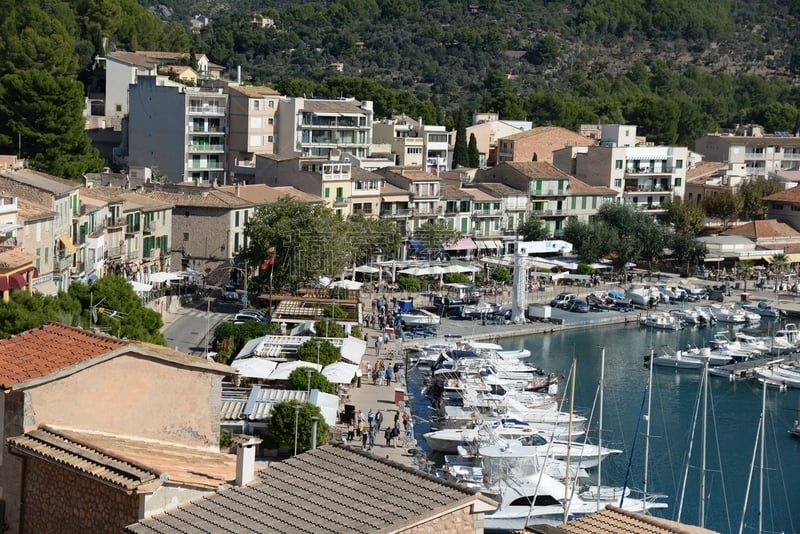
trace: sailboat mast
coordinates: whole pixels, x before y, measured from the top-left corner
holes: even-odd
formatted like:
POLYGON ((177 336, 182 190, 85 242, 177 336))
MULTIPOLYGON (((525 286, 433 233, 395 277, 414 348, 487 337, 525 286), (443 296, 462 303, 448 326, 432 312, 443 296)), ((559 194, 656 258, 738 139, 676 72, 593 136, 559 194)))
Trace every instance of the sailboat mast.
POLYGON ((644 467, 643 488, 643 502, 647 502, 648 475, 650 440, 650 423, 652 399, 652 387, 654 359, 654 352, 652 348, 651 349, 649 364, 649 373, 647 385, 647 407, 645 433, 644 467))
POLYGON ((570 460, 571 456, 572 430, 572 417, 574 409, 575 379, 576 360, 573 358, 570 374, 570 404, 567 447, 566 464, 566 477, 564 502, 565 504, 563 522, 566 523, 568 518, 571 496, 570 482, 571 480, 570 460))
POLYGON ((763 506, 764 484, 763 476, 764 470, 765 442, 765 426, 766 394, 767 384, 764 380, 762 395, 762 409, 760 435, 760 461, 759 484, 758 522, 758 534, 762 534, 763 522, 763 506))
MULTIPOLYGON (((598 488, 603 484, 602 483, 602 446, 603 418, 604 396, 604 384, 605 362, 605 347, 602 347, 601 352, 601 369, 599 389, 599 407, 598 430, 598 463, 597 470, 598 488)), ((597 503, 597 510, 601 510, 600 495, 600 491, 598 489, 596 501, 597 503)))
POLYGON ((702 386, 703 388, 703 400, 701 438, 701 454, 700 483, 699 526, 704 528, 705 522, 706 466, 706 454, 707 424, 708 380, 708 359, 706 359, 703 368, 702 386))

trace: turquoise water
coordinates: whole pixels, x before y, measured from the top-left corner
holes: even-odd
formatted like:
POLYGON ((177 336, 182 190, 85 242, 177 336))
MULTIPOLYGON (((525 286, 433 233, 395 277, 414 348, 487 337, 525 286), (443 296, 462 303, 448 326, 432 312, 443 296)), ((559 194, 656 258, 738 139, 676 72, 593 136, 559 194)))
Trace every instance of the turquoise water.
MULTIPOLYGON (((602 471, 603 483, 613 485, 623 485, 629 460, 631 464, 629 486, 641 490, 644 477, 645 425, 641 411, 649 372, 643 361, 643 355, 664 345, 683 347, 689 343, 700 346, 718 330, 694 328, 678 332, 654 331, 634 326, 600 328, 501 340, 506 349, 527 348, 532 352, 531 362, 547 371, 559 371, 566 377, 574 358, 576 362, 575 410, 587 417, 596 401, 601 369, 601 351, 605 347, 605 371, 603 445, 624 449, 625 455, 604 461, 602 471)), ((700 394, 700 371, 654 368, 651 416, 648 492, 666 494, 669 509, 656 511, 657 515, 695 525, 700 525, 701 420, 697 419, 692 456, 687 460, 694 416, 700 394), (686 486, 680 518, 679 513, 681 488, 686 486), (681 483, 688 465, 687 484, 681 483)), ((760 417, 762 389, 757 381, 730 382, 713 376, 709 381, 706 442, 705 527, 722 532, 738 532, 760 417)), ((763 496, 763 532, 799 532, 800 522, 800 441, 786 434, 800 410, 800 392, 768 390, 766 402, 764 491, 763 496)), ((758 503, 758 458, 746 514, 745 532, 756 532, 758 503)), ((597 408, 590 437, 596 442, 597 408)), ((417 395, 415 413, 424 408, 424 401, 417 395)), ((427 430, 424 424, 416 427, 419 436, 427 430)), ((562 383, 562 391, 566 390, 566 379, 562 383)))

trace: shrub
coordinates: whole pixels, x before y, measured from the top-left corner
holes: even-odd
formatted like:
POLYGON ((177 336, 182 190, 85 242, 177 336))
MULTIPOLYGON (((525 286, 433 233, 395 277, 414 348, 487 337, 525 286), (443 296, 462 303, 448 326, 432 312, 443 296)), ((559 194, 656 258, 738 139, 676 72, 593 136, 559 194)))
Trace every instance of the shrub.
MULTIPOLYGON (((288 383, 289 389, 303 391, 310 389, 317 389, 323 392, 336 395, 337 389, 336 385, 332 383, 323 375, 318 371, 310 367, 299 367, 292 371, 288 379, 288 383), (310 369, 312 375, 309 377, 307 373, 310 369)), ((322 360, 319 362, 322 364, 322 360)))
POLYGON ((468 284, 472 283, 470 276, 464 273, 448 273, 444 275, 443 279, 445 283, 457 283, 468 284))
POLYGON ((295 429, 295 413, 294 406, 299 404, 300 408, 297 417, 297 448, 298 452, 309 450, 311 446, 311 439, 312 417, 318 417, 317 436, 317 444, 321 446, 327 443, 329 430, 319 408, 309 403, 302 403, 295 400, 276 404, 272 409, 269 424, 269 432, 279 444, 294 447, 295 429))
POLYGON ((491 275, 491 279, 495 281, 501 283, 507 283, 511 281, 512 275, 511 271, 507 268, 503 266, 498 266, 492 270, 491 275))
POLYGON ((297 350, 297 356, 299 360, 316 363, 319 356, 319 364, 325 366, 340 360, 341 358, 341 350, 327 340, 315 339, 312 338, 299 346, 297 350))
POLYGON ((417 277, 403 276, 402 275, 397 277, 397 283, 401 290, 409 292, 417 292, 421 290, 423 283, 421 279, 417 277))

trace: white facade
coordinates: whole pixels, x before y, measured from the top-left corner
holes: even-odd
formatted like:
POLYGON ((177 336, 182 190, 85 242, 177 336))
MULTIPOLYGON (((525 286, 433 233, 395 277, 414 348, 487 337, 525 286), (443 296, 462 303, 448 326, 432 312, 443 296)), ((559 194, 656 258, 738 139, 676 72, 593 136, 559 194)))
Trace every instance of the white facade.
POLYGON ((450 152, 449 135, 444 126, 432 125, 425 125, 421 127, 424 144, 425 171, 433 173, 444 172, 449 169, 449 162, 452 156, 450 152))

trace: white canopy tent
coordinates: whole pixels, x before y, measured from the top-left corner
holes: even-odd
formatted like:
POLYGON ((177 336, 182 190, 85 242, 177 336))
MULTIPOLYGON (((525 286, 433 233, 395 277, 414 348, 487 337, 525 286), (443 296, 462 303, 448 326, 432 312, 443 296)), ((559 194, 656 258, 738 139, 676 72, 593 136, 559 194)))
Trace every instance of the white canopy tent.
POLYGON ((362 266, 355 267, 354 270, 355 272, 365 274, 375 274, 381 271, 379 270, 381 269, 368 265, 360 265, 362 266))
POLYGON ((342 361, 338 361, 323 368, 322 373, 330 382, 337 384, 350 384, 360 369, 360 366, 342 361))
POLYGON ((181 273, 169 272, 153 272, 155 273, 150 273, 149 278, 150 283, 161 283, 169 281, 178 281, 183 279, 183 275, 181 273))
POLYGON ((243 377, 252 378, 268 379, 277 367, 277 362, 260 358, 245 358, 247 359, 235 360, 231 363, 231 367, 237 370, 238 374, 243 377))
POLYGON ((152 290, 152 285, 139 282, 131 280, 129 280, 129 284, 130 283, 134 291, 138 293, 146 293, 152 290))
POLYGON ((349 335, 348 337, 344 338, 340 349, 341 351, 342 358, 347 360, 357 365, 360 365, 367 348, 367 344, 364 340, 349 335))
POLYGON ((311 368, 320 371, 322 367, 321 365, 315 363, 299 360, 295 360, 293 361, 289 361, 278 364, 274 371, 268 376, 269 380, 287 380, 292 371, 298 368, 304 368, 302 367, 311 368))
POLYGON ((352 281, 354 280, 341 279, 343 280, 337 280, 329 284, 328 287, 335 288, 344 288, 350 290, 359 290, 363 286, 363 282, 352 281))

